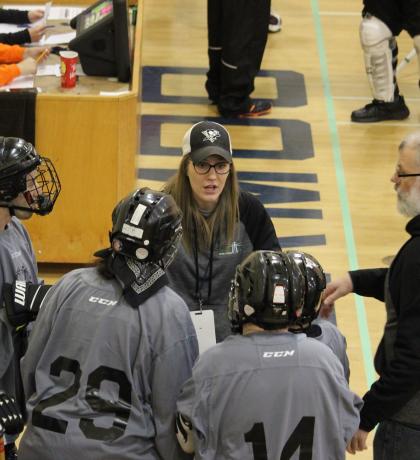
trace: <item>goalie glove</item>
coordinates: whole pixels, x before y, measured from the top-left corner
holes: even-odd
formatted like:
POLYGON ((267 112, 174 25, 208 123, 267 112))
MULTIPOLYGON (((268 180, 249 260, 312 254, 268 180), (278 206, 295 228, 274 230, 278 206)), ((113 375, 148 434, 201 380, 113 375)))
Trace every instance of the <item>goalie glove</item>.
POLYGON ((16 280, 13 284, 5 283, 3 289, 3 301, 9 323, 17 329, 25 326, 29 323, 35 320, 45 297, 52 285, 36 284, 16 280))
POLYGON ((22 416, 14 399, 14 398, 8 396, 4 393, 0 393, 0 424, 4 429, 5 433, 9 435, 16 435, 20 433, 24 428, 24 424, 22 416))

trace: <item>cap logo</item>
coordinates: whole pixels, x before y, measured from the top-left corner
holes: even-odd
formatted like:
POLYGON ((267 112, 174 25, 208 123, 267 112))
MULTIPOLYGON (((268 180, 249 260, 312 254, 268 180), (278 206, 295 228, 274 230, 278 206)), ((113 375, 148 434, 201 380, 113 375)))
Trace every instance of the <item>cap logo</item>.
POLYGON ((208 129, 204 131, 202 131, 202 133, 204 136, 203 141, 209 141, 212 143, 213 143, 221 136, 218 130, 214 129, 208 129))

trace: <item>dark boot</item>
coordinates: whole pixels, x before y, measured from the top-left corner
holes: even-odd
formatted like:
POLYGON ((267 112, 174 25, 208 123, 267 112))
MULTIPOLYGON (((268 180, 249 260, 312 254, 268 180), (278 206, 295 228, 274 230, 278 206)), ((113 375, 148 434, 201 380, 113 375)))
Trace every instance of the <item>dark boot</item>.
POLYGON ((245 110, 238 112, 229 112, 222 110, 219 105, 219 111, 223 117, 230 118, 253 118, 265 115, 271 112, 272 106, 270 102, 262 100, 253 100, 251 99, 248 106, 245 110))
POLYGON ((405 103, 403 96, 398 95, 393 102, 384 102, 373 99, 373 101, 362 108, 354 111, 351 114, 351 119, 353 122, 364 123, 378 122, 388 120, 403 120, 407 118, 410 113, 408 108, 405 103))

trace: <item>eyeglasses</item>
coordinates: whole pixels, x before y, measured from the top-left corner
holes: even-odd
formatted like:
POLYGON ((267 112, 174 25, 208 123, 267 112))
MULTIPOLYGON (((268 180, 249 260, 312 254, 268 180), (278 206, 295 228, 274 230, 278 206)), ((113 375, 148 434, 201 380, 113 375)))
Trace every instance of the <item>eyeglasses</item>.
POLYGON ((216 163, 213 165, 207 162, 203 161, 201 162, 193 163, 193 166, 196 172, 201 175, 207 174, 210 170, 211 168, 215 168, 214 169, 217 174, 222 175, 227 174, 230 170, 230 163, 226 162, 220 162, 216 163))
POLYGON ((399 172, 396 173, 397 177, 401 178, 408 177, 413 177, 420 176, 420 173, 397 173, 399 172))

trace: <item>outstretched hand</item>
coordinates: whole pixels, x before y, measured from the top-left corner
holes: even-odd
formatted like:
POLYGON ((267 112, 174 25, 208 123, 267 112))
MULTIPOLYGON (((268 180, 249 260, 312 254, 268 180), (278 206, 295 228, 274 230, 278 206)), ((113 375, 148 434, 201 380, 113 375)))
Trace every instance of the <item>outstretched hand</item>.
POLYGON ((320 311, 320 316, 324 317, 328 317, 331 313, 333 309, 335 301, 340 298, 352 292, 353 290, 353 284, 350 276, 348 273, 342 277, 332 281, 328 283, 322 295, 322 301, 320 311))

